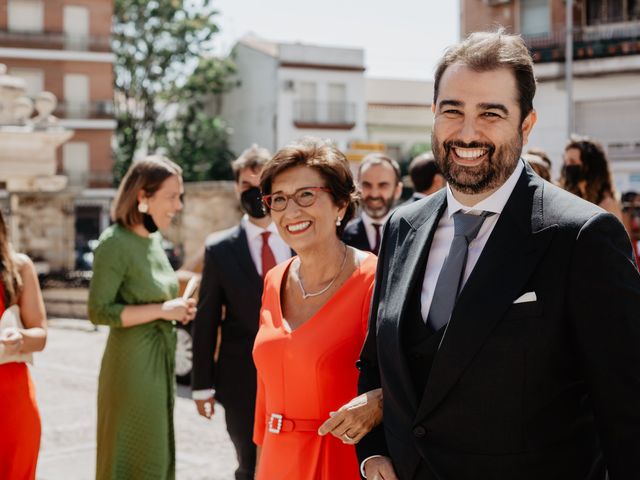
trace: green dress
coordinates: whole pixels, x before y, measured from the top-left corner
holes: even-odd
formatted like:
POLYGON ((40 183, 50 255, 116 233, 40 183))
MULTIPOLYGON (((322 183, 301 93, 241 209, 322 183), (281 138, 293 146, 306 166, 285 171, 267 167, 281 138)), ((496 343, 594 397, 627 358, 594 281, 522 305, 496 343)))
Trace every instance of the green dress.
POLYGON ((126 305, 160 303, 176 297, 178 290, 177 279, 162 247, 161 234, 155 233, 148 238, 142 237, 119 225, 112 225, 102 233, 94 258, 94 270, 89 293, 89 317, 94 324, 108 325, 110 329, 99 376, 96 479, 121 480, 162 480, 175 478, 175 452, 173 418, 174 396, 174 363, 176 336, 172 322, 162 320, 127 328, 122 328, 121 313, 126 305))

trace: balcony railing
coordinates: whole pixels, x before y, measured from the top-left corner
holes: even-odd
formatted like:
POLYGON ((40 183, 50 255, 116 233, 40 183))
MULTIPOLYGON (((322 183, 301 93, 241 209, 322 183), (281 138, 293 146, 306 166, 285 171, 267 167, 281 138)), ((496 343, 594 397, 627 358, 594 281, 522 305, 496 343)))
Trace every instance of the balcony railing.
POLYGON ((111 172, 66 170, 61 173, 67 177, 69 187, 96 188, 111 188, 113 185, 113 176, 111 172))
POLYGON ((293 123, 298 128, 317 128, 340 129, 352 129, 355 125, 355 103, 345 102, 326 102, 304 101, 296 101, 294 104, 294 110, 293 123))
POLYGON ((55 116, 67 119, 112 119, 114 116, 114 106, 112 101, 79 102, 69 101, 63 101, 58 103, 57 107, 54 113, 55 116))
POLYGON ((106 36, 102 37, 98 36, 74 36, 59 32, 38 32, 16 31, 0 30, 0 45, 4 47, 21 48, 30 48, 59 50, 82 51, 109 52, 111 50, 110 43, 110 37, 106 36))
MULTIPOLYGON (((599 58, 635 54, 640 54, 640 22, 629 22, 625 23, 600 25, 596 26, 575 27, 573 37, 575 59, 599 58)), ((564 61, 565 32, 560 29, 551 34, 523 36, 532 53, 535 62, 540 63, 547 62, 564 61)))

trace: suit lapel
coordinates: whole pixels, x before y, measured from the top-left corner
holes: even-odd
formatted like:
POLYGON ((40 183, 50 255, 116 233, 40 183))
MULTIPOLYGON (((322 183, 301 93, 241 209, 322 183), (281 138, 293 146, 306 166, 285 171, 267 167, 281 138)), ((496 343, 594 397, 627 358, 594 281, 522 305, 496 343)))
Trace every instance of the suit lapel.
POLYGON ((417 282, 421 282, 423 271, 420 267, 424 264, 427 258, 438 222, 446 206, 446 192, 443 190, 434 197, 433 202, 426 206, 429 210, 416 219, 400 218, 398 240, 389 269, 390 275, 389 285, 394 286, 387 291, 393 292, 393 298, 388 299, 385 306, 384 322, 389 322, 391 327, 387 330, 384 325, 379 326, 382 331, 389 331, 394 338, 391 344, 393 348, 389 352, 393 364, 402 363, 397 372, 399 381, 411 392, 408 401, 411 406, 411 411, 415 412, 418 405, 418 400, 408 368, 403 350, 401 330, 410 297, 416 286, 417 282))
POLYGON ((475 267, 461 293, 453 312, 439 351, 434 360, 428 382, 418 412, 418 421, 422 420, 434 410, 458 380, 497 324, 519 294, 546 250, 556 230, 556 225, 543 229, 542 206, 543 182, 532 176, 527 168, 521 176, 498 221, 475 267))
POLYGON ((370 246, 368 237, 366 231, 365 225, 361 216, 356 224, 357 228, 356 236, 358 245, 360 249, 368 251, 372 251, 372 247, 370 246))
POLYGON ((261 294, 263 286, 263 279, 258 273, 250 253, 246 231, 240 224, 234 234, 233 242, 230 243, 233 253, 231 258, 236 260, 244 272, 249 284, 261 294))

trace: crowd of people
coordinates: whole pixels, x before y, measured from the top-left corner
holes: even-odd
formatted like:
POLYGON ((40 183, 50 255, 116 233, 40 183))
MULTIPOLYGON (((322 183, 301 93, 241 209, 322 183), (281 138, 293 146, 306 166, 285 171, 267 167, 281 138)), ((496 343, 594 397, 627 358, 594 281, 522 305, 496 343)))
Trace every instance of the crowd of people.
MULTIPOLYGON (((308 137, 271 153, 254 145, 233 161, 237 197, 245 213, 238 225, 208 238, 197 301, 179 293, 177 278, 162 248, 160 234, 182 208, 181 168, 166 157, 152 156, 134 164, 121 182, 112 210, 113 225, 103 232, 95 256, 89 299, 89 320, 111 327, 99 375, 96 477, 100 479, 175 479, 175 454, 173 425, 175 322, 193 323, 193 398, 198 414, 210 420, 220 401, 238 462, 236 480, 463 479, 633 479, 640 473, 640 378, 637 372, 640 365, 640 279, 636 265, 640 196, 629 192, 619 202, 603 147, 588 138, 571 138, 564 150, 560 178, 552 183, 551 159, 539 148, 522 151, 537 120, 532 59, 522 39, 499 31, 473 34, 444 53, 435 75, 433 151, 416 157, 408 167, 414 194, 403 202, 401 169, 396 159, 377 153, 364 157, 354 177, 344 154, 328 141, 308 137)), ((34 478, 39 442, 39 418, 25 361, 45 346, 46 320, 36 276, 30 260, 11 251, 0 215, 1 309, 19 306, 20 327, 0 329, 0 408, 23 413, 0 420, 0 478, 34 478)))

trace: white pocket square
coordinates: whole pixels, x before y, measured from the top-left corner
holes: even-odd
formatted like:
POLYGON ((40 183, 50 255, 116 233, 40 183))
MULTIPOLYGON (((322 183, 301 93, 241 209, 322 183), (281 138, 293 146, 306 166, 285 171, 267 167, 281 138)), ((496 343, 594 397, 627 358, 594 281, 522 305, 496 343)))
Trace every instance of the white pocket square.
POLYGON ((512 303, 514 304, 532 302, 538 301, 537 300, 536 292, 532 291, 524 294, 518 298, 512 303))

